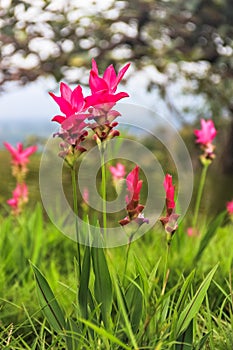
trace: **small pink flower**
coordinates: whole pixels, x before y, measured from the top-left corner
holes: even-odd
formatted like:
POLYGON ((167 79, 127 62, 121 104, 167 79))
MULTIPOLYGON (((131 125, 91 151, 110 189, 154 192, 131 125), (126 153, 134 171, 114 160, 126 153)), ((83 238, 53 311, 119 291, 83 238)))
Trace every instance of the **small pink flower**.
POLYGON ((118 85, 119 84, 130 65, 130 63, 126 64, 119 72, 117 76, 114 68, 111 64, 105 71, 102 78, 99 75, 98 68, 95 60, 93 58, 92 61, 92 69, 90 73, 90 76, 89 83, 92 94, 100 93, 104 93, 113 94, 116 92, 118 85))
POLYGON ((228 202, 227 201, 226 209, 227 207, 227 211, 229 215, 233 215, 233 200, 228 202))
POLYGON ((114 181, 116 181, 120 180, 124 178, 126 172, 125 171, 125 166, 123 164, 119 163, 118 164, 117 162, 116 167, 112 166, 109 167, 109 169, 112 175, 114 181))
POLYGON ((175 186, 172 185, 172 176, 168 174, 166 174, 163 185, 164 185, 165 190, 166 194, 166 201, 167 213, 170 213, 175 207, 174 195, 175 191, 175 186))
POLYGON ((128 215, 123 219, 118 222, 123 226, 128 224, 132 221, 135 221, 139 226, 143 224, 144 223, 149 223, 149 220, 145 218, 142 212, 144 208, 144 206, 140 204, 139 203, 140 197, 140 193, 143 181, 139 179, 139 167, 137 166, 127 175, 126 180, 128 194, 125 199, 127 204, 126 208, 128 215))
POLYGON ((199 232, 196 228, 190 227, 187 229, 187 235, 190 237, 195 237, 199 235, 199 232))
POLYGON ((11 207, 14 214, 17 215, 20 213, 24 204, 27 203, 28 199, 28 189, 25 183, 20 183, 22 184, 18 184, 13 192, 13 196, 11 199, 7 200, 7 204, 11 207))
POLYGON ((84 111, 85 109, 85 99, 84 99, 81 86, 79 85, 72 91, 70 87, 66 84, 62 82, 60 85, 60 90, 61 96, 56 96, 52 93, 50 91, 50 95, 60 107, 61 112, 65 114, 65 116, 57 115, 53 117, 52 121, 56 121, 60 124, 66 120, 68 118, 73 115, 84 111))
POLYGON ((29 161, 29 156, 35 152, 36 152, 37 148, 37 146, 31 146, 25 149, 23 149, 23 145, 22 143, 18 143, 16 148, 13 147, 13 146, 6 142, 4 142, 4 145, 12 155, 12 163, 15 165, 25 166, 29 161))
POLYGON ((177 221, 180 215, 175 213, 175 202, 174 198, 175 192, 175 186, 172 185, 172 176, 168 174, 166 174, 165 178, 164 183, 163 183, 166 194, 166 215, 165 217, 161 217, 160 220, 164 227, 167 234, 167 238, 169 245, 173 235, 177 229, 178 225, 177 221))
POLYGON ((106 69, 102 77, 99 76, 98 68, 96 63, 94 59, 92 61, 92 68, 90 72, 89 84, 91 91, 91 95, 86 97, 86 103, 89 108, 91 106, 102 110, 106 113, 108 111, 112 109, 116 102, 125 97, 130 96, 126 92, 122 92, 115 94, 116 91, 119 84, 130 65, 130 63, 126 64, 119 72, 117 75, 114 68, 112 64, 106 69))
POLYGON ((201 119, 201 130, 194 130, 194 133, 196 136, 197 137, 196 142, 206 146, 207 145, 212 142, 215 137, 217 133, 214 124, 212 120, 208 120, 206 121, 203 119, 201 119))
POLYGON ((83 198, 84 202, 88 204, 89 198, 89 193, 88 188, 84 188, 83 194, 83 198))

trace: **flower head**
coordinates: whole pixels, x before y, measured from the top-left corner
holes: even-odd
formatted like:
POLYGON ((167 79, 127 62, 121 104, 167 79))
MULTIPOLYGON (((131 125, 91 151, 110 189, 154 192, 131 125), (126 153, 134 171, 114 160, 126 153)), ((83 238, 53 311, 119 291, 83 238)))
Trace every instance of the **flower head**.
POLYGON ((96 121, 91 127, 97 136, 96 142, 102 142, 109 139, 119 135, 119 131, 115 130, 111 130, 118 124, 114 121, 116 117, 120 116, 119 112, 112 109, 116 102, 125 97, 129 96, 126 92, 122 92, 116 93, 118 85, 122 79, 130 64, 125 65, 119 72, 117 75, 114 68, 112 64, 106 69, 102 77, 99 76, 98 68, 96 63, 94 59, 92 61, 92 68, 90 72, 89 84, 91 91, 91 95, 85 98, 86 103, 86 107, 89 107, 88 111, 90 114, 89 119, 96 121))
POLYGON ((118 222, 123 226, 128 224, 132 221, 136 222, 139 226, 143 224, 144 223, 149 223, 149 220, 145 218, 144 217, 142 213, 144 206, 140 204, 139 203, 140 197, 140 193, 143 181, 139 179, 139 168, 137 165, 128 175, 126 178, 127 189, 128 193, 125 199, 126 201, 126 208, 128 215, 123 219, 118 222))
POLYGON ((109 169, 112 175, 114 181, 118 181, 124 178, 126 172, 125 171, 125 166, 121 163, 118 162, 114 168, 114 166, 110 166, 109 169))
POLYGON ((20 183, 22 184, 18 184, 13 192, 13 197, 6 201, 9 206, 11 206, 13 214, 15 215, 19 215, 21 212, 24 204, 27 203, 28 199, 28 189, 25 183, 20 183))
POLYGON ((163 185, 166 193, 166 204, 167 212, 168 214, 173 211, 174 208, 175 210, 175 203, 174 198, 175 190, 175 186, 172 185, 172 176, 168 174, 166 174, 163 185))
POLYGON ((31 146, 25 149, 23 148, 23 144, 21 143, 17 143, 17 145, 15 149, 13 146, 6 142, 4 142, 4 145, 8 150, 11 154, 12 158, 12 162, 14 165, 25 166, 29 161, 29 156, 35 152, 36 152, 37 148, 37 146, 31 146))
MULTIPOLYGON (((102 78, 99 75, 98 68, 95 60, 93 58, 92 60, 92 68, 90 74, 89 83, 92 94, 101 93, 107 93, 112 95, 116 92, 118 85, 123 78, 126 72, 130 65, 130 63, 126 64, 119 72, 117 75, 116 72, 113 66, 113 65, 108 66, 105 71, 102 78)), ((126 98, 129 95, 125 93, 123 93, 127 95, 126 98)))
POLYGON ((62 82, 60 85, 60 90, 61 96, 57 96, 50 92, 50 95, 55 101, 59 106, 61 111, 66 116, 57 115, 53 117, 52 121, 56 121, 60 124, 66 120, 68 118, 75 114, 83 112, 85 109, 85 100, 83 95, 81 86, 79 85, 73 90, 66 84, 62 82))
POLYGON ((187 230, 187 235, 190 237, 195 237, 199 236, 200 233, 199 233, 198 229, 197 229, 193 227, 189 227, 187 230))
POLYGON ((200 156, 200 159, 203 165, 208 164, 212 163, 211 162, 215 157, 214 151, 215 147, 212 143, 212 142, 215 137, 217 133, 214 124, 212 120, 205 121, 204 119, 201 119, 201 130, 194 130, 194 134, 197 136, 196 143, 199 143, 204 152, 204 154, 200 156))
POLYGON ((174 197, 175 193, 175 186, 173 186, 172 181, 172 177, 170 174, 166 174, 163 185, 165 190, 166 196, 166 215, 165 217, 161 217, 160 220, 164 227, 167 234, 167 238, 168 244, 170 244, 173 234, 174 234, 178 227, 178 225, 177 221, 180 215, 175 213, 175 201, 174 197))
POLYGON ((95 107, 99 109, 109 110, 113 107, 116 102, 125 97, 130 96, 126 92, 122 92, 115 94, 116 91, 119 84, 130 65, 130 63, 126 64, 119 72, 117 75, 114 68, 112 64, 106 69, 102 77, 99 76, 98 68, 95 60, 92 58, 92 68, 90 72, 89 84, 92 94, 86 98, 87 106, 91 106, 95 107))
POLYGON ((196 142, 206 146, 208 144, 212 142, 215 137, 217 133, 214 124, 212 120, 208 120, 206 121, 203 119, 201 119, 201 130, 194 130, 194 133, 196 136, 197 137, 196 142))
POLYGON ((233 200, 232 200, 228 202, 227 201, 226 209, 227 207, 227 211, 229 215, 233 215, 233 200))

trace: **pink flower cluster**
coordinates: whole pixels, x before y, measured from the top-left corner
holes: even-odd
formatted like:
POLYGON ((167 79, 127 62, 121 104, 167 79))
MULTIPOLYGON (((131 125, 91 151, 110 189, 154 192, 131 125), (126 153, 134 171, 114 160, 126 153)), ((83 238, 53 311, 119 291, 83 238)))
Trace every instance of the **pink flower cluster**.
POLYGON ((212 120, 205 121, 204 119, 201 119, 201 129, 199 130, 194 130, 194 133, 197 138, 195 143, 199 143, 204 152, 204 153, 201 157, 201 161, 204 162, 207 160, 211 160, 215 158, 215 156, 214 151, 215 147, 212 143, 212 142, 216 136, 217 132, 215 128, 214 124, 212 120))
POLYGON ((60 107, 60 111, 64 114, 54 116, 52 120, 58 122, 61 126, 59 131, 56 135, 62 138, 64 142, 61 144, 62 150, 60 154, 66 161, 69 156, 69 166, 72 162, 71 155, 73 155, 74 162, 80 154, 86 150, 80 145, 85 139, 88 134, 87 128, 94 130, 94 138, 99 145, 104 141, 119 135, 119 131, 114 129, 119 124, 114 120, 120 115, 119 111, 113 110, 114 105, 121 99, 130 96, 125 92, 116 93, 118 85, 124 76, 130 64, 125 65, 116 75, 115 68, 111 65, 106 69, 102 78, 99 74, 97 65, 94 59, 92 61, 92 68, 90 72, 89 83, 91 95, 84 97, 81 86, 79 84, 73 91, 69 86, 62 82, 60 85, 60 96, 57 96, 50 92, 50 95, 60 107))
POLYGON ((13 215, 19 215, 21 212, 23 207, 28 200, 28 189, 25 183, 25 177, 28 170, 27 165, 29 161, 29 156, 33 154, 37 150, 37 146, 31 146, 25 149, 23 147, 23 143, 18 143, 15 149, 10 143, 4 142, 4 145, 10 153, 12 157, 12 173, 16 180, 16 187, 13 191, 12 196, 6 203, 12 208, 13 215))

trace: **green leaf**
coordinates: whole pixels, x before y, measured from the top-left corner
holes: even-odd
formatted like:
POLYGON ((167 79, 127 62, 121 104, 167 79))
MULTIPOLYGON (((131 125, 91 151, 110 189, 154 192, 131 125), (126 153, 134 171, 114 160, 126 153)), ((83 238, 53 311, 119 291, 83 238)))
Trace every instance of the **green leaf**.
POLYGON ((110 317, 112 308, 113 294, 112 287, 112 283, 107 263, 105 255, 103 248, 92 247, 92 255, 93 267, 95 278, 94 289, 95 297, 98 303, 102 305, 100 305, 103 322, 108 329, 110 325, 110 317))
POLYGON ((105 330, 106 329, 101 328, 87 320, 83 319, 79 319, 79 321, 83 322, 85 324, 89 327, 91 328, 98 334, 102 337, 104 338, 104 337, 108 339, 113 343, 114 343, 118 344, 121 348, 127 350, 131 350, 131 348, 126 345, 113 335, 105 330))
POLYGON ((209 333, 205 334, 195 347, 194 350, 199 350, 203 349, 204 346, 208 338, 211 333, 210 331, 209 333))
POLYGON ((122 295, 123 293, 118 284, 118 280, 115 274, 113 277, 113 281, 115 289, 116 295, 120 313, 121 313, 124 319, 125 324, 129 339, 130 339, 134 348, 134 349, 138 349, 137 343, 129 320, 125 306, 124 300, 122 295))
POLYGON ((35 265, 31 263, 35 277, 36 282, 39 301, 42 310, 47 320, 52 328, 57 332, 62 332, 65 330, 66 326, 65 318, 63 312, 58 303, 47 281, 40 271, 35 265))
POLYGON ((226 213, 225 211, 221 213, 214 219, 212 221, 209 225, 207 230, 200 243, 199 249, 195 257, 194 258, 194 264, 196 264, 200 259, 205 249, 213 237, 217 230, 220 226, 225 218, 226 213))
POLYGON ((175 350, 192 350, 193 340, 193 320, 191 320, 188 327, 180 336, 177 340, 177 344, 175 346, 175 350))
POLYGON ((86 319, 88 318, 88 296, 90 273, 91 258, 90 247, 86 245, 81 272, 80 281, 80 285, 78 295, 79 306, 81 311, 82 317, 86 319))
POLYGON ((175 308, 175 313, 176 311, 178 315, 182 309, 183 310, 188 294, 189 291, 195 274, 195 270, 193 270, 185 280, 181 289, 178 300, 177 301, 175 308))
POLYGON ((78 343, 78 338, 81 332, 80 329, 77 324, 72 318, 68 318, 67 321, 66 325, 67 333, 66 340, 67 350, 74 350, 78 349, 79 341, 78 343))
POLYGON ((139 327, 140 322, 143 308, 143 298, 141 290, 141 284, 142 284, 140 276, 137 276, 133 283, 130 284, 128 289, 127 289, 125 297, 127 305, 128 311, 128 316, 131 323, 131 326, 134 333, 136 333, 139 327))
POLYGON ((192 319, 193 319, 198 312, 200 308, 204 298, 206 294, 212 279, 217 269, 218 265, 216 265, 209 273, 202 283, 194 296, 187 306, 185 308, 178 317, 178 319, 176 329, 176 337, 178 338, 187 328, 192 319))

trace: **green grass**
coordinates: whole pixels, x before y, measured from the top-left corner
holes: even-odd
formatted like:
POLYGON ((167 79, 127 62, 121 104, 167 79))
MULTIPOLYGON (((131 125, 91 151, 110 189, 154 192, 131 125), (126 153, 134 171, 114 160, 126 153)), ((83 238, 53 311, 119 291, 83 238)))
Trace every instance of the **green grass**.
MULTIPOLYGON (((219 349, 232 350, 233 339, 232 334, 232 269, 233 245, 232 224, 226 222, 217 228, 198 260, 194 264, 194 259, 199 249, 201 239, 205 234, 204 227, 200 237, 190 237, 186 235, 185 219, 173 238, 168 264, 170 272, 165 294, 161 295, 166 247, 165 237, 159 224, 143 237, 132 243, 129 259, 128 270, 126 278, 127 283, 132 280, 137 292, 136 303, 140 303, 140 296, 142 296, 142 304, 137 327, 133 329, 131 315, 127 314, 127 306, 122 298, 121 282, 114 290, 112 318, 113 324, 110 330, 105 330, 102 326, 89 321, 81 320, 76 301, 76 281, 74 257, 76 253, 76 244, 58 231, 51 223, 44 219, 42 207, 38 204, 34 210, 27 210, 19 219, 6 215, 4 210, 0 218, 0 323, 0 347, 6 349, 65 349, 64 338, 52 330, 41 312, 36 292, 36 286, 30 261, 43 272, 67 318, 71 318, 80 327, 75 331, 79 340, 83 339, 81 349, 88 349, 101 349, 122 349, 121 343, 125 344, 128 349, 135 348, 135 342, 140 349, 174 349, 170 336, 177 324, 175 312, 181 289, 190 273, 195 269, 181 310, 184 311, 210 270, 218 263, 218 268, 200 306, 188 328, 192 327, 194 349, 199 349, 198 344, 208 334, 203 349, 215 350, 219 349), (125 313, 119 312, 125 308, 125 313)), ((122 279, 126 247, 109 249, 107 256, 111 274, 114 278, 114 284, 122 279)), ((99 308, 96 304, 96 315, 99 315, 99 308)), ((210 220, 206 217, 206 228, 210 220)))

